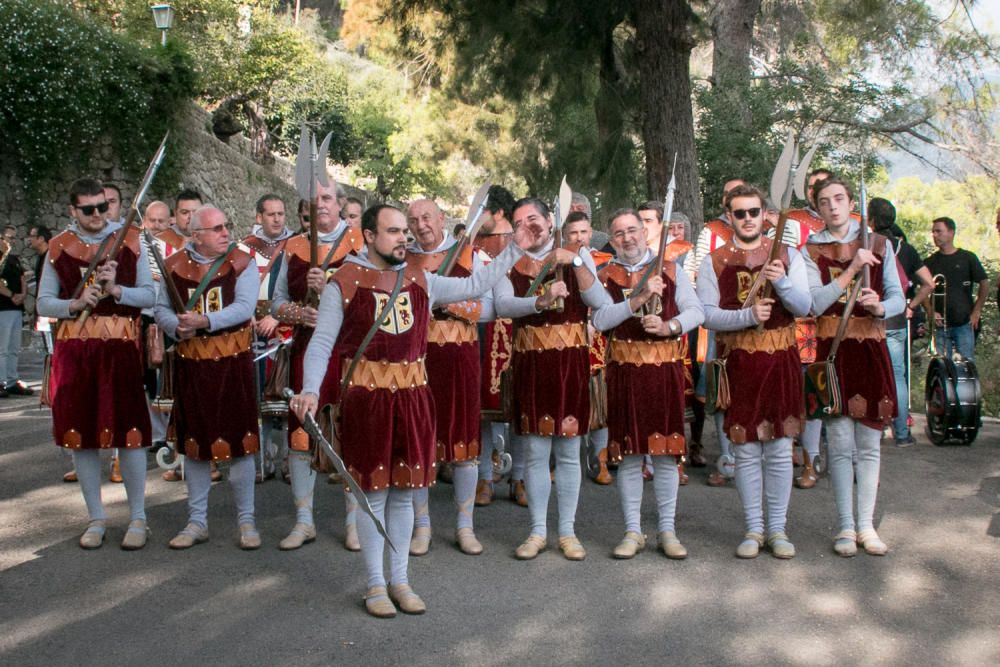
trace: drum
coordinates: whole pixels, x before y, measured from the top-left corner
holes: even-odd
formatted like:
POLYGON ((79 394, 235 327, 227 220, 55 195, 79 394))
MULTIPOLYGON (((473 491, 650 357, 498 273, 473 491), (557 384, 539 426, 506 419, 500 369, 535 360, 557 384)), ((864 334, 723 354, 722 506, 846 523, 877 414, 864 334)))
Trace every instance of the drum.
POLYGON ((265 384, 262 399, 260 403, 260 412, 262 417, 286 417, 288 413, 288 402, 283 397, 284 390, 289 387, 289 381, 291 364, 289 346, 283 345, 276 351, 274 359, 270 366, 270 372, 265 384))
POLYGON ((925 385, 925 403, 928 436, 935 445, 971 445, 977 436, 981 423, 981 410, 982 392, 977 370, 974 362, 964 359, 954 360, 944 356, 934 356, 928 367, 925 385))

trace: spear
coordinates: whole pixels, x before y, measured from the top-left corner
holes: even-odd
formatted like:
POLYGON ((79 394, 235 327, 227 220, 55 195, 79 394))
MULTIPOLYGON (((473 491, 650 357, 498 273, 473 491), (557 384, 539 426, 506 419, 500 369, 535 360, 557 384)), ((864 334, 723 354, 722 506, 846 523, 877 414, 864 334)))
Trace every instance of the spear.
MULTIPOLYGON (((867 193, 863 171, 864 167, 862 163, 862 173, 860 183, 859 201, 861 218, 860 227, 860 238, 862 247, 869 250, 869 234, 867 204, 867 193)), ((862 278, 862 288, 870 288, 871 278, 871 273, 870 266, 865 265, 863 269, 862 278)))
MULTIPOLYGON (((670 218, 672 217, 676 187, 676 169, 677 153, 675 152, 670 180, 667 189, 664 201, 663 212, 663 216, 661 222, 661 230, 657 254, 655 271, 653 275, 662 275, 670 218)), ((651 308, 650 312, 654 314, 660 310, 660 295, 654 295, 651 301, 651 308)))

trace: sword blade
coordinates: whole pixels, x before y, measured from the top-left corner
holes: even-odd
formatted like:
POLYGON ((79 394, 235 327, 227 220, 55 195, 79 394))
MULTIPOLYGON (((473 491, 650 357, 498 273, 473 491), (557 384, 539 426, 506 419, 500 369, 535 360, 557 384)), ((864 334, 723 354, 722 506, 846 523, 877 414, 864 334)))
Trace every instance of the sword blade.
MULTIPOLYGON (((374 514, 367 497, 353 477, 348 471, 341 457, 337 454, 332 445, 323 435, 319 426, 312 415, 306 414, 303 426, 308 435, 314 439, 327 455, 337 470, 347 483, 361 508, 373 521, 379 534, 383 537, 391 549, 395 552, 396 548, 392 543, 383 524, 374 514)), ((286 400, 290 400, 294 393, 290 389, 286 389, 284 393, 286 400)))

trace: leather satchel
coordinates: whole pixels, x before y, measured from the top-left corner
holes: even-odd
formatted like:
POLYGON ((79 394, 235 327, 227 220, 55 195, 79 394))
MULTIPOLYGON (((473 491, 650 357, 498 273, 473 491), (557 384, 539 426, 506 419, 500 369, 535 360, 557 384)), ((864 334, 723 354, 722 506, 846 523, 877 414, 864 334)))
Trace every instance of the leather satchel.
POLYGON ((725 358, 717 358, 705 363, 706 381, 706 396, 705 411, 708 415, 727 410, 730 406, 731 398, 725 358))
POLYGON ((843 404, 839 379, 835 365, 836 355, 847 328, 851 314, 863 282, 857 279, 846 303, 837 331, 826 360, 807 365, 804 385, 807 417, 813 418, 843 415, 843 404))

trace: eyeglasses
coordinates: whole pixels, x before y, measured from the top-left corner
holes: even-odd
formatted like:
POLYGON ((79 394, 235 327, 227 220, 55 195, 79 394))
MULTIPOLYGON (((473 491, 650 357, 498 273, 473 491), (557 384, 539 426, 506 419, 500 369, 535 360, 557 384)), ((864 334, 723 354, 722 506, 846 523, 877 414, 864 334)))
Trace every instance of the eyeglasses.
POLYGON ((641 232, 643 228, 635 227, 629 227, 613 233, 611 236, 617 240, 622 240, 627 237, 631 237, 638 236, 641 232))
POLYGON ((732 210, 732 214, 736 220, 742 220, 748 216, 751 218, 757 218, 761 213, 762 209, 760 206, 747 209, 738 209, 732 210))
POLYGON ((99 213, 102 214, 106 213, 109 209, 109 203, 107 201, 94 205, 73 206, 85 216, 90 216, 94 214, 95 210, 99 213))
POLYGON ((234 227, 233 223, 228 222, 226 223, 217 225, 210 227, 205 227, 191 230, 192 233, 197 232, 203 232, 222 233, 223 230, 232 231, 234 227))

